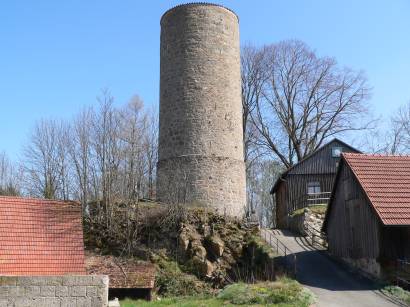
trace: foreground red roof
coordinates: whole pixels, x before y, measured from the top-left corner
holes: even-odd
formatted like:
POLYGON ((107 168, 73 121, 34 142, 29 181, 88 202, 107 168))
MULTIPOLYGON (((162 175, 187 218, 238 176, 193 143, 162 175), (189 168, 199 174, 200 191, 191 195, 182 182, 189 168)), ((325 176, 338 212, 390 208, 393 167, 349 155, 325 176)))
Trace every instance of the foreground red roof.
POLYGON ((81 207, 78 203, 49 200, 12 197, 0 197, 0 275, 53 275, 76 274, 85 274, 83 234, 81 212, 81 207))
POLYGON ((357 178, 368 198, 382 221, 384 225, 410 225, 410 156, 374 155, 347 153, 343 153, 343 157, 357 178))

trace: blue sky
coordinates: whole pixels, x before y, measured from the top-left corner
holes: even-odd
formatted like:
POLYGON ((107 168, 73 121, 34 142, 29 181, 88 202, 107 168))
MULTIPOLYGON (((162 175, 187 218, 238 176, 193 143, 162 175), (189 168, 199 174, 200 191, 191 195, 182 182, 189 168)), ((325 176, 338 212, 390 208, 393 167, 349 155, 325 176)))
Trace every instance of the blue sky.
MULTIPOLYGON (((83 106, 96 104, 95 99, 102 87, 109 87, 118 105, 125 104, 135 93, 141 96, 147 105, 157 105, 159 88, 159 21, 163 12, 182 1, 92 0, 73 0, 69 1, 39 0, 35 1, 3 0, 0 4, 0 127, 0 151, 4 150, 14 157, 18 155, 36 120, 43 118, 70 118, 83 106)), ((410 100, 410 1, 406 0, 336 0, 238 1, 213 1, 231 7, 240 17, 241 43, 251 42, 259 45, 271 43, 286 39, 299 39, 304 41, 320 54, 335 57, 341 65, 365 71, 373 90, 372 104, 375 114, 387 115, 400 105, 410 100)))

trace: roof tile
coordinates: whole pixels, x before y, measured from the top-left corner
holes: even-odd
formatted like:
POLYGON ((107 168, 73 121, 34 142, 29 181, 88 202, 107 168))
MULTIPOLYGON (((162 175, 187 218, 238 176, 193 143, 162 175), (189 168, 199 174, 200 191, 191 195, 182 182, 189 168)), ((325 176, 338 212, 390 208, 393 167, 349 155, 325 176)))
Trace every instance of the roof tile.
POLYGON ((0 275, 50 275, 85 274, 83 236, 81 212, 81 206, 75 202, 71 202, 2 196, 0 200, 0 275))
POLYGON ((385 225, 410 225, 410 156, 386 155, 374 155, 350 153, 343 153, 342 156, 354 173, 380 218, 385 225))

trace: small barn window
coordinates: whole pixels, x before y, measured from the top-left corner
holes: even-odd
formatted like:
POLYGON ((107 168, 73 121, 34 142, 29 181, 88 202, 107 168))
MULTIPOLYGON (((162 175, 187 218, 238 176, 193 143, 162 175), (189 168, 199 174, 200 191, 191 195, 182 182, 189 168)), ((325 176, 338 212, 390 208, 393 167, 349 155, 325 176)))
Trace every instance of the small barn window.
POLYGON ((310 194, 320 193, 321 191, 321 189, 320 182, 316 181, 312 182, 308 182, 307 189, 307 193, 310 194))
POLYGON ((335 157, 340 157, 341 153, 343 152, 343 148, 341 147, 333 147, 332 150, 332 157, 337 158, 335 157))

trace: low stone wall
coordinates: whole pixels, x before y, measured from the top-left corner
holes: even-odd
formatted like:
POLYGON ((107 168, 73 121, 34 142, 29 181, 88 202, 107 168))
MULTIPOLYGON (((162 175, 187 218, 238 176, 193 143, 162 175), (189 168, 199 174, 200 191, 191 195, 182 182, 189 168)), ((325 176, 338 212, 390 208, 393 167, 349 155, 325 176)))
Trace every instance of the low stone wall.
POLYGON ((303 214, 299 214, 294 216, 289 216, 288 219, 288 228, 294 232, 295 232, 304 236, 306 236, 307 235, 305 229, 306 214, 304 212, 303 214))
POLYGON ((308 228, 312 228, 317 230, 321 230, 325 216, 326 215, 312 212, 309 208, 305 208, 302 212, 293 216, 288 216, 288 225, 289 229, 304 236, 309 235, 308 228))
POLYGON ((104 307, 108 305, 108 286, 109 280, 107 275, 82 275, 70 276, 0 276, 0 307, 97 307, 104 307))

